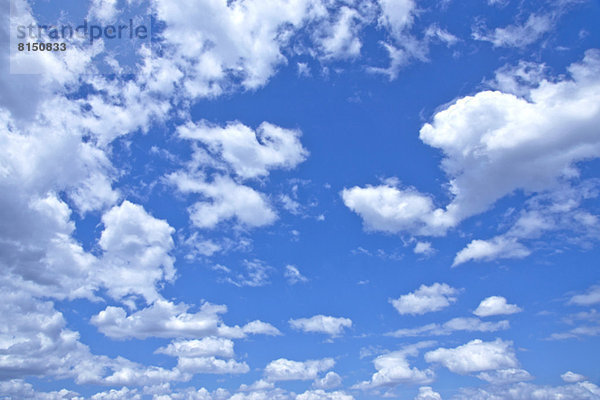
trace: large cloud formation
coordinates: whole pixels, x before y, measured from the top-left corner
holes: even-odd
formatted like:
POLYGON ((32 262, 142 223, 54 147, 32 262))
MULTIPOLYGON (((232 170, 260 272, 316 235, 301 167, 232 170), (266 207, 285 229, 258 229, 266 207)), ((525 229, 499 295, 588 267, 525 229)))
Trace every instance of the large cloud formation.
MULTIPOLYGON (((448 187, 452 200, 444 207, 438 207, 431 196, 421 193, 416 188, 404 187, 393 178, 378 186, 354 187, 343 189, 342 195, 345 205, 362 217, 366 229, 394 233, 405 232, 416 235, 443 235, 466 219, 490 209, 496 201, 518 190, 528 193, 549 193, 580 175, 576 163, 600 157, 600 50, 588 50, 582 61, 568 66, 568 76, 552 79, 537 76, 534 82, 522 82, 521 70, 513 70, 512 81, 522 83, 516 88, 520 95, 499 91, 484 91, 459 99, 435 114, 432 121, 421 128, 419 138, 426 144, 441 151, 444 157, 441 166, 448 177, 448 187)), ((474 259, 493 259, 499 257, 524 257, 531 252, 517 241, 522 237, 531 237, 531 231, 522 230, 487 241, 475 240, 456 257, 455 265, 474 259)), ((510 71, 502 71, 504 81, 509 80, 510 71)), ((536 232, 547 230, 552 227, 537 226, 536 232)))

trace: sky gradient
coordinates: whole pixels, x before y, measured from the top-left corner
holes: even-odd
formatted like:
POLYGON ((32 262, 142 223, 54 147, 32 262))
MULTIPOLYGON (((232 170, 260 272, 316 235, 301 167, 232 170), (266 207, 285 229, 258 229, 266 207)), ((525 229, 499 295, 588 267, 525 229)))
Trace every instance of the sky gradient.
POLYGON ((281 400, 600 399, 600 249, 600 3, 590 0, 488 1, 344 0, 94 0, 88 1, 2 0, 0 101, 0 399, 122 399, 281 400), (62 38, 66 51, 19 51, 18 43, 48 42, 50 37, 19 39, 17 26, 83 24, 106 27, 128 21, 149 28, 145 40, 62 38))

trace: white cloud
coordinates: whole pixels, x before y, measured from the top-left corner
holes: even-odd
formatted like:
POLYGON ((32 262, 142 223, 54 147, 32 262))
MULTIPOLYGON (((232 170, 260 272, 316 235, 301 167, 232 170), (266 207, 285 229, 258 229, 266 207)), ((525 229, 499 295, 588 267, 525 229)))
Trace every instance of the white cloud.
POLYGON ((422 285, 415 291, 401 296, 397 299, 389 299, 392 304, 401 315, 408 314, 414 315, 423 314, 430 312, 438 311, 448 306, 456 301, 456 295, 460 292, 446 284, 435 283, 430 286, 422 285))
POLYGON ((236 326, 231 327, 224 324, 219 315, 227 311, 227 306, 204 303, 196 313, 188 313, 189 306, 183 303, 177 304, 164 300, 159 300, 150 306, 129 315, 123 308, 110 306, 92 317, 91 321, 103 334, 116 339, 134 338, 143 339, 150 337, 173 338, 199 338, 209 336, 217 336, 233 338, 241 338, 249 334, 278 334, 278 330, 270 325, 260 321, 253 321, 243 327, 236 326))
POLYGON ((456 255, 452 265, 454 267, 469 261, 477 261, 481 260, 488 261, 500 258, 523 258, 528 256, 532 253, 524 245, 520 243, 514 238, 507 238, 503 236, 499 236, 489 240, 473 240, 463 249, 459 251, 456 255))
MULTIPOLYGON (((536 240, 546 233, 551 232, 570 231, 570 242, 584 246, 591 241, 595 241, 598 236, 598 217, 583 208, 582 203, 598 196, 597 185, 593 180, 588 180, 576 185, 568 186, 563 184, 555 188, 551 192, 535 195, 528 199, 525 204, 525 209, 520 212, 516 220, 507 232, 488 240, 474 240, 455 257, 455 265, 471 260, 492 260, 498 258, 523 258, 532 252, 520 243, 525 240, 532 241, 536 240)), ((551 239, 550 245, 560 245, 560 239, 551 239)))
POLYGON ((435 336, 440 335, 448 335, 458 331, 481 332, 494 332, 500 330, 507 330, 510 326, 509 322, 505 320, 496 322, 484 322, 476 318, 455 318, 443 324, 434 323, 415 328, 403 328, 387 334, 388 336, 397 337, 435 336))
POLYGON ((319 389, 315 390, 309 390, 299 395, 294 399, 299 400, 354 400, 354 397, 342 391, 329 392, 325 392, 324 390, 319 389))
MULTIPOLYGON (((35 390, 31 384, 19 379, 0 381, 0 393, 8 399, 37 400, 81 400, 84 398, 79 396, 78 393, 63 389, 58 391, 48 392, 40 392, 35 390)), ((139 398, 132 397, 133 400, 138 400, 139 398)))
MULTIPOLYGON (((441 235, 467 218, 487 210, 499 199, 517 190, 527 193, 542 193, 556 188, 559 182, 568 182, 579 174, 574 163, 600 157, 600 139, 596 128, 600 122, 600 51, 589 50, 582 61, 568 66, 568 76, 536 82, 535 87, 523 88, 526 94, 522 97, 497 91, 484 91, 457 100, 434 115, 432 122, 425 124, 420 131, 420 139, 426 144, 441 151, 444 157, 441 166, 449 178, 448 187, 453 199, 445 208, 436 207, 431 197, 412 188, 402 188, 397 181, 390 180, 379 186, 354 187, 341 192, 345 205, 362 217, 366 229, 395 233, 406 232, 418 235, 441 235)), ((516 234, 485 242, 476 242, 457 259, 458 263, 474 256, 490 258, 506 254, 497 249, 507 250, 514 256, 523 256, 527 250, 518 245, 516 234)))
MULTIPOLYGON (((12 289, 3 282, 3 300, 0 304, 0 339, 3 355, 0 361, 0 369, 2 376, 9 378, 20 378, 33 374, 51 376, 77 376, 77 373, 70 371, 73 366, 90 358, 89 350, 85 346, 78 342, 78 334, 66 328, 66 322, 62 314, 54 309, 51 302, 37 301, 25 293, 12 289)), ((87 373, 98 373, 102 366, 98 366, 94 371, 81 371, 82 377, 87 373)))
POLYGON ((300 131, 285 129, 266 122, 262 123, 255 131, 239 122, 232 122, 223 127, 210 124, 204 120, 195 124, 191 122, 178 128, 178 133, 181 138, 200 141, 206 145, 211 153, 229 164, 237 176, 245 179, 259 177, 268 175, 271 169, 279 168, 292 169, 307 158, 308 152, 300 142, 300 131))
POLYGON ((279 196, 279 199, 282 204, 283 208, 289 212, 294 215, 300 215, 302 207, 300 203, 290 197, 290 196, 283 194, 279 196))
POLYGON ((91 382, 97 384, 101 383, 110 386, 138 386, 160 384, 165 382, 182 381, 189 381, 193 375, 183 372, 177 368, 169 370, 159 367, 149 367, 118 358, 110 366, 113 373, 102 380, 97 382, 91 382))
POLYGON ((91 400, 126 400, 130 399, 135 400, 139 400, 143 399, 137 389, 130 389, 126 387, 122 387, 120 390, 112 389, 102 392, 97 393, 91 396, 91 400))
POLYGON ((298 62, 297 65, 297 72, 298 76, 303 77, 307 77, 311 76, 311 71, 309 66, 308 63, 304 63, 298 62))
POLYGON ((451 46, 459 42, 458 38, 447 31, 443 29, 436 25, 430 25, 425 32, 425 37, 431 39, 436 39, 447 44, 447 46, 451 46))
POLYGON ((492 83, 490 81, 491 86, 500 90, 505 93, 511 93, 520 96, 527 96, 530 90, 538 85, 538 83, 543 81, 546 68, 545 64, 539 64, 531 62, 521 61, 515 66, 506 65, 495 71, 495 77, 492 83))
POLYGON ((195 232, 183 241, 185 245, 191 248, 190 252, 186 256, 187 259, 192 260, 200 256, 204 256, 209 257, 213 255, 218 252, 223 250, 223 246, 210 239, 204 239, 199 236, 197 232, 195 232))
POLYGON ((117 0, 92 0, 88 14, 88 18, 91 17, 95 17, 104 23, 114 22, 114 19, 118 12, 118 9, 116 8, 117 0))
POLYGON ((427 386, 423 386, 419 388, 419 391, 417 396, 416 396, 414 400, 442 400, 442 398, 440 394, 434 391, 432 387, 427 386))
POLYGON ((308 282, 308 278, 301 274, 297 267, 296 267, 292 265, 287 265, 285 269, 285 271, 284 275, 287 280, 289 284, 293 285, 299 283, 303 283, 308 282))
POLYGON ((180 171, 168 176, 168 180, 177 186, 178 190, 184 193, 198 193, 211 199, 211 201, 201 201, 197 202, 189 208, 191 222, 197 227, 210 229, 214 228, 223 220, 236 219, 241 225, 249 227, 258 227, 268 225, 274 222, 277 216, 265 195, 247 186, 239 184, 227 176, 216 175, 212 182, 208 182, 203 174, 190 174, 180 171))
POLYGON ((529 191, 540 191, 552 187, 558 178, 572 176, 576 173, 571 163, 600 154, 600 147, 592 126, 600 116, 600 106, 596 107, 596 100, 600 95, 600 80, 595 78, 595 71, 600 70, 600 53, 588 50, 582 63, 574 64, 568 68, 573 80, 565 79, 557 82, 543 81, 529 92, 530 101, 506 93, 485 91, 460 99, 434 116, 433 122, 422 127, 420 137, 423 142, 444 152, 445 158, 441 164, 452 179, 450 191, 455 197, 446 210, 457 221, 484 211, 499 198, 517 189, 529 191), (582 113, 578 105, 589 104, 588 112, 582 113), (565 130, 571 132, 574 125, 580 127, 574 134, 564 135, 565 130), (567 150, 552 154, 550 148, 567 150), (590 143, 590 147, 580 148, 583 142, 590 143))
POLYGON ((0 371, 4 377, 19 378, 35 375, 64 379, 73 379, 76 384, 116 385, 143 385, 171 381, 185 381, 190 379, 191 375, 176 368, 169 370, 159 367, 143 366, 120 357, 113 359, 103 356, 93 355, 87 346, 80 342, 78 333, 66 328, 67 323, 62 314, 54 309, 52 303, 39 301, 22 292, 6 291, 7 286, 3 284, 5 301, 0 306, 0 342, 3 348, 3 356, 0 362, 0 371))
POLYGON ((551 334, 549 337, 550 340, 562 340, 575 338, 579 338, 583 336, 596 336, 600 335, 600 325, 581 325, 576 327, 565 332, 551 334))
POLYGON ((233 80, 241 80, 241 84, 246 88, 256 88, 262 86, 274 73, 277 65, 284 63, 286 59, 281 52, 281 48, 295 31, 307 22, 327 12, 318 1, 278 2, 269 6, 257 1, 252 1, 242 4, 205 1, 190 9, 185 3, 173 3, 162 0, 157 2, 157 17, 165 22, 167 27, 163 34, 170 51, 169 58, 186 76, 185 88, 191 96, 214 96, 222 93, 233 80), (193 40, 197 45, 190 47, 188 41, 193 40), (204 46, 209 41, 213 46, 204 46))
POLYGON ((313 383, 313 387, 319 389, 323 389, 327 390, 335 388, 341 386, 342 382, 342 378, 336 373, 330 370, 323 378, 317 378, 313 383))
POLYGON ((303 380, 312 380, 316 379, 319 373, 329 370, 334 367, 335 361, 330 358, 326 358, 318 360, 296 361, 280 358, 269 363, 265 368, 264 372, 267 380, 272 381, 303 380))
POLYGON ((583 306, 588 306, 600 303, 600 285, 594 285, 589 288, 585 294, 579 294, 572 296, 568 303, 583 306))
POLYGON ((580 374, 575 373, 571 371, 568 371, 561 375, 561 379, 566 382, 568 383, 572 383, 581 382, 586 380, 586 377, 580 374))
POLYGON ((180 371, 189 373, 222 374, 244 374, 250 371, 249 366, 244 362, 238 362, 234 360, 224 360, 213 357, 179 357, 178 360, 177 367, 180 371))
POLYGON ((553 21, 551 15, 541 15, 531 14, 525 22, 521 25, 512 25, 502 28, 497 28, 490 32, 481 32, 481 30, 475 30, 472 37, 477 40, 488 41, 492 43, 495 47, 524 47, 536 42, 546 33, 553 28, 553 21))
POLYGON ((501 385, 518 382, 526 381, 534 379, 528 371, 521 369, 510 368, 508 369, 502 369, 494 371, 490 371, 482 372, 477 375, 478 378, 486 381, 494 385, 501 385))
POLYGON ((414 19, 414 13, 416 6, 415 2, 412 0, 378 0, 382 12, 379 19, 379 23, 389 29, 389 30, 395 37, 400 38, 406 28, 411 26, 414 19))
POLYGON ((342 6, 338 12, 339 14, 337 20, 332 25, 328 25, 326 29, 325 36, 318 41, 321 47, 325 58, 331 58, 340 59, 356 57, 360 55, 362 44, 358 36, 360 26, 357 21, 360 21, 360 14, 355 10, 346 6, 342 6))
POLYGON ((384 42, 379 43, 387 52, 389 56, 390 60, 389 66, 387 68, 379 67, 371 67, 367 68, 367 71, 373 73, 386 75, 390 81, 395 80, 398 76, 400 69, 409 63, 412 55, 402 48, 397 47, 391 44, 384 42))
POLYGON ((149 304, 161 297, 157 292, 156 285, 161 280, 172 282, 175 277, 174 258, 168 254, 173 247, 172 235, 175 231, 166 221, 157 219, 146 212, 143 207, 125 200, 120 206, 116 206, 103 215, 102 220, 105 227, 98 242, 104 253, 101 261, 103 265, 102 272, 99 278, 108 290, 108 294, 116 300, 132 294, 138 294, 144 297, 149 304))
POLYGON ((444 218, 443 210, 434 210, 433 200, 428 196, 418 193, 415 189, 409 188, 404 189, 399 187, 396 181, 391 181, 383 185, 377 186, 369 186, 362 188, 356 186, 342 191, 342 197, 345 205, 362 217, 366 230, 396 233, 403 231, 409 231, 424 235, 436 234, 440 230, 444 232, 448 223, 444 218))
POLYGON ((247 286, 252 287, 259 287, 267 285, 270 283, 269 278, 269 272, 273 269, 260 260, 244 260, 243 264, 245 271, 243 272, 231 274, 223 280, 227 282, 239 287, 247 286))
MULTIPOLYGON (((185 169, 169 174, 165 179, 177 187, 180 192, 188 194, 199 194, 202 200, 195 203, 188 209, 192 224, 200 228, 213 229, 223 221, 234 219, 242 227, 260 227, 272 224, 277 219, 277 215, 267 195, 239 182, 253 178, 267 177, 272 169, 292 169, 308 157, 308 152, 300 142, 301 131, 286 129, 264 122, 255 130, 238 122, 231 122, 223 126, 214 125, 206 121, 195 123, 190 122, 177 128, 179 137, 193 141, 193 154, 185 169), (207 176, 207 170, 217 170, 212 176, 212 182, 207 176)), ((294 213, 299 212, 299 204, 288 197, 282 197, 284 207, 294 213)))
MULTIPOLYGON (((596 336, 600 335, 600 313, 593 308, 573 314, 567 315, 562 318, 562 322, 574 326, 570 329, 566 331, 551 334, 547 339, 554 340, 562 340, 576 338, 580 338, 586 336, 596 336)), ((588 289, 587 293, 573 296, 568 303, 569 304, 589 305, 590 300, 594 305, 594 291, 597 286, 593 286, 588 289), (573 298, 581 302, 581 304, 573 302, 573 298)))
POLYGON ((347 318, 339 318, 322 315, 316 315, 309 318, 292 319, 288 322, 292 328, 306 332, 324 333, 335 337, 340 335, 345 328, 350 328, 352 325, 352 321, 347 318))
POLYGON ((244 384, 240 385, 239 391, 246 392, 246 391, 250 392, 262 390, 273 389, 275 386, 273 382, 269 382, 261 379, 257 381, 256 381, 250 385, 248 385, 244 384))
POLYGON ((413 345, 407 346, 401 350, 382 355, 376 358, 373 362, 377 372, 373 374, 369 381, 364 381, 353 386, 354 389, 368 389, 389 386, 395 386, 401 384, 426 384, 432 382, 435 376, 434 372, 430 369, 420 370, 415 367, 411 367, 407 359, 409 356, 413 357, 417 356, 420 348, 431 346, 432 342, 423 342, 413 345))
POLYGON ((418 241, 413 250, 414 253, 416 254, 429 255, 435 252, 435 250, 430 242, 424 242, 418 241))
POLYGON ((462 374, 507 368, 514 368, 518 367, 518 362, 512 348, 512 342, 497 339, 492 342, 484 342, 478 339, 476 339, 454 349, 441 348, 425 353, 425 361, 432 363, 440 363, 454 373, 462 374))
POLYGON ((481 301, 481 302, 477 308, 473 313, 480 317, 485 317, 497 315, 508 315, 520 312, 523 310, 516 305, 508 304, 506 298, 499 296, 491 296, 481 301))
POLYGON ((576 384, 561 386, 542 386, 526 383, 519 383, 512 385, 500 385, 489 388, 471 389, 461 389, 459 393, 454 397, 457 400, 493 400, 497 399, 510 400, 541 399, 559 399, 596 400, 600 398, 600 388, 591 382, 581 382, 576 384))
POLYGON ((280 331, 272 325, 259 320, 255 320, 246 324, 242 327, 242 331, 246 334, 260 334, 272 336, 277 336, 282 335, 280 331))
POLYGON ((232 358, 234 355, 234 342, 225 338, 211 337, 207 337, 200 340, 177 340, 169 344, 168 346, 157 349, 154 353, 163 354, 175 357, 214 357, 232 358))

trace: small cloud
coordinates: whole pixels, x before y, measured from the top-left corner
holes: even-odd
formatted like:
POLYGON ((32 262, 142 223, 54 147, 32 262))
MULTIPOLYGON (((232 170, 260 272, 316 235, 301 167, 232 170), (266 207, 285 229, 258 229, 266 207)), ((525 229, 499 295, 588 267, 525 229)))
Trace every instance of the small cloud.
POLYGON ((230 276, 224 279, 224 281, 239 287, 249 286, 250 287, 259 287, 264 286, 270 283, 269 278, 269 272, 273 269, 259 260, 251 260, 253 261, 244 260, 245 271, 235 274, 235 276, 230 276))
POLYGON ((298 202, 294 200, 289 196, 285 194, 280 194, 279 199, 282 204, 284 209, 294 215, 298 215, 301 214, 302 208, 302 206, 298 202))
POLYGON ((298 283, 303 283, 308 282, 308 278, 307 278, 301 274, 298 268, 292 265, 288 265, 285 267, 285 271, 284 275, 287 280, 289 284, 294 285, 298 283))
POLYGON ((345 328, 350 328, 352 325, 352 321, 347 318, 338 318, 330 316, 321 315, 317 315, 310 318, 291 319, 289 323, 292 328, 305 332, 318 333, 322 333, 330 335, 334 337, 340 335, 345 328))
POLYGON ((340 386, 342 382, 342 378, 336 373, 330 370, 323 378, 317 379, 314 381, 313 386, 318 389, 332 389, 340 386))
POLYGON ((569 301, 568 304, 573 304, 583 306, 589 306, 595 304, 600 303, 600 285, 594 285, 588 289, 586 293, 573 296, 569 301))
POLYGON ((585 376, 575 373, 571 371, 568 371, 561 375, 561 377, 565 382, 570 383, 574 383, 583 381, 587 378, 585 376))
POLYGON ((435 283, 430 286, 421 285, 416 291, 401 296, 397 299, 390 299, 390 302, 401 315, 407 314, 416 315, 424 314, 430 312, 438 311, 448 306, 456 301, 456 296, 460 291, 445 284, 435 283))
POLYGON ((303 77, 310 77, 311 75, 310 66, 309 68, 308 63, 297 62, 297 72, 298 76, 303 77))
POLYGON ((415 254, 425 255, 429 255, 434 254, 435 250, 430 242, 417 242, 413 251, 414 251, 415 254))
POLYGON ((477 309, 472 313, 480 317, 485 317, 497 315, 508 315, 518 313, 522 311, 522 309, 516 305, 508 304, 506 298, 499 296, 491 296, 481 301, 481 302, 477 309))

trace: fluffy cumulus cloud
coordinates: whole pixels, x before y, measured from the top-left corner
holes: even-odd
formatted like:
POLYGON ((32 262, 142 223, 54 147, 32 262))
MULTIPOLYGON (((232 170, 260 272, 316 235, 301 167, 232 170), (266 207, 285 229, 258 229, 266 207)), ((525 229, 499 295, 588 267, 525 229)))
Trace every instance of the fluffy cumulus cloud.
POLYGON ((196 338, 210 336, 217 336, 235 338, 241 338, 249 334, 259 334, 276 335, 280 332, 272 325, 259 321, 253 321, 242 327, 237 326, 231 327, 224 324, 219 315, 227 311, 227 306, 204 303, 197 312, 193 313, 188 312, 190 306, 183 303, 176 304, 165 300, 159 300, 150 306, 128 315, 125 309, 118 307, 110 306, 92 317, 91 321, 103 334, 116 339, 134 338, 143 339, 150 337, 175 338, 196 338))
POLYGON ((573 163, 598 156, 599 147, 597 131, 594 127, 600 117, 600 111, 597 100, 600 95, 600 82, 597 78, 597 73, 600 68, 600 52, 588 51, 582 62, 569 66, 570 78, 557 81, 541 80, 536 87, 530 90, 526 98, 500 92, 485 91, 458 100, 446 109, 436 113, 431 124, 427 124, 420 130, 420 137, 423 142, 442 151, 445 156, 442 166, 450 178, 451 192, 455 197, 446 210, 457 221, 485 210, 499 198, 518 189, 529 191, 541 191, 556 185, 557 179, 577 176, 573 163))
POLYGON ((440 363, 451 371, 458 374, 467 374, 476 372, 518 367, 518 362, 516 357, 512 348, 512 342, 497 339, 492 342, 484 342, 481 340, 477 339, 455 348, 441 348, 425 353, 425 361, 432 363, 440 363))
POLYGON ((168 254, 173 246, 172 235, 175 231, 166 221, 157 219, 148 214, 141 206, 125 201, 120 206, 116 206, 102 216, 102 221, 105 227, 99 240, 99 244, 104 253, 102 261, 104 271, 101 278, 109 293, 114 298, 122 298, 131 294, 137 294, 143 296, 148 303, 161 298, 156 289, 156 283, 162 280, 173 281, 175 275, 174 258, 168 254))
POLYGON ((169 175, 168 179, 183 193, 198 193, 210 201, 198 201, 189 208, 190 218, 193 225, 197 227, 206 229, 215 228, 220 222, 233 219, 243 226, 252 227, 259 227, 271 224, 277 219, 277 215, 270 203, 267 196, 246 185, 240 184, 228 176, 217 175, 211 180, 207 179, 205 175, 200 173, 191 174, 183 170, 169 175))
MULTIPOLYGON (((110 387, 90 397, 96 399, 184 398, 210 400, 350 400, 354 397, 339 388, 341 381, 332 358, 296 362, 281 357, 265 366, 264 379, 236 390, 170 387, 171 383, 188 382, 197 374, 242 374, 250 371, 251 363, 236 359, 233 340, 256 334, 280 335, 278 328, 259 320, 242 325, 229 325, 222 319, 227 307, 202 301, 199 307, 163 297, 163 289, 176 281, 174 229, 145 199, 127 181, 135 157, 127 158, 137 135, 157 125, 172 126, 190 119, 190 108, 197 99, 262 87, 293 54, 311 57, 322 63, 357 58, 364 49, 361 29, 374 22, 387 31, 383 46, 390 56, 390 69, 380 70, 392 76, 410 59, 426 60, 429 39, 454 44, 457 38, 433 24, 421 42, 408 33, 419 13, 413 0, 344 1, 342 5, 325 0, 225 1, 156 0, 151 4, 159 26, 160 53, 141 45, 136 72, 122 79, 118 63, 111 64, 117 74, 101 75, 92 61, 104 48, 71 48, 63 54, 46 52, 39 57, 40 74, 25 77, 8 73, 8 53, 0 56, 0 266, 3 272, 0 282, 0 397, 31 399, 81 399, 82 395, 60 387, 60 382, 110 387), (94 354, 76 331, 78 313, 61 312, 77 299, 109 303, 89 321, 106 339, 172 339, 154 351, 156 355, 174 357, 173 367, 147 366, 134 361, 94 354), (313 387, 298 394, 275 387, 276 381, 311 380, 313 387), (55 391, 37 391, 25 379, 33 376, 58 383, 55 391), (88 225, 98 227, 90 237, 77 230, 88 225), (317 34, 304 35, 308 26, 317 34)), ((543 74, 531 74, 527 87, 511 85, 514 93, 486 91, 460 99, 437 113, 421 131, 422 141, 442 151, 452 199, 447 207, 439 207, 433 197, 391 179, 378 186, 354 187, 342 191, 344 203, 363 218, 366 229, 397 233, 406 231, 419 235, 440 235, 470 216, 488 209, 497 199, 516 190, 538 192, 577 175, 576 162, 598 157, 598 53, 591 51, 562 78, 543 80, 543 74)), ((171 183, 184 196, 193 228, 209 230, 230 222, 238 229, 264 227, 277 221, 277 211, 264 186, 272 171, 296 169, 309 156, 298 129, 264 123, 251 127, 237 121, 216 125, 203 120, 181 124, 174 132, 191 147, 191 160, 169 159, 178 165, 156 184, 171 183)), ((453 349, 440 348, 426 353, 425 358, 459 373, 479 372, 477 377, 498 386, 464 392, 466 398, 598 398, 598 387, 573 372, 562 375, 571 384, 552 388, 519 383, 506 392, 501 384, 529 379, 526 371, 519 369, 510 343, 475 341, 453 349)), ((428 384, 434 379, 434 370, 414 368, 408 361, 431 343, 422 343, 376 357, 374 374, 355 388, 376 390, 401 384, 428 384)), ((391 301, 399 313, 416 315, 443 309, 456 301, 458 290, 437 282, 391 301)), ((464 260, 491 259, 503 254, 519 256, 527 250, 518 247, 526 225, 541 231, 553 228, 537 224, 530 211, 516 233, 487 241, 493 250, 470 249, 464 260)), ((522 25, 494 31, 487 39, 500 46, 525 46, 511 37, 523 32, 539 37, 546 31, 543 18, 534 15, 522 25)), ((337 336, 353 325, 351 319, 320 316, 290 321, 294 328, 337 336)), ((458 318, 438 326, 417 328, 418 333, 503 330, 507 323, 458 318)), ((244 272, 226 277, 237 286, 262 286, 268 282, 270 267, 260 261, 243 262, 244 272)), ((91 0, 86 16, 108 22, 137 1, 91 0)), ((187 244, 199 255, 212 256, 228 246, 196 233, 187 244)), ((25 25, 37 22, 26 1, 14 0, 14 18, 25 25)), ((597 304, 596 287, 572 298, 572 305, 597 304)), ((297 268, 288 265, 285 277, 292 283, 307 281, 297 268)), ((420 387, 417 399, 440 399, 430 387, 420 387)), ((572 219, 593 227, 595 216, 580 212, 572 219)), ((417 254, 432 253, 426 241, 414 247, 417 254)), ((283 206, 293 213, 299 209, 291 200, 283 206)), ((7 30, 0 26, 1 42, 8 43, 7 30)), ((537 220, 559 220, 548 211, 537 220)), ((317 71, 311 60, 301 64, 317 71)), ((10 10, 5 0, 2 15, 10 10)))
POLYGON ((352 321, 347 318, 343 318, 321 315, 316 315, 309 318, 290 319, 289 323, 292 328, 306 332, 322 333, 334 336, 338 336, 343 333, 343 329, 352 327, 352 321))
MULTIPOLYGON (((355 187, 343 190, 342 195, 345 205, 361 216, 367 229, 388 232, 407 232, 419 235, 440 235, 469 217, 486 211, 499 199, 517 190, 528 192, 544 192, 556 187, 559 181, 567 181, 579 174, 575 163, 600 156, 600 142, 596 127, 600 119, 600 81, 597 77, 600 69, 600 52, 590 49, 581 62, 572 64, 568 69, 568 76, 550 80, 542 79, 521 88, 527 92, 521 96, 497 91, 485 91, 459 99, 435 114, 432 121, 421 128, 420 139, 426 144, 441 151, 443 155, 442 168, 449 178, 448 187, 453 200, 445 207, 437 207, 431 197, 409 187, 402 187, 395 179, 378 186, 355 187)), ((514 257, 522 257, 528 251, 517 243, 516 235, 487 242, 475 242, 460 255, 459 261, 477 258, 489 259, 509 253, 514 257)))
POLYGON ((400 350, 379 356, 373 362, 377 372, 373 374, 370 380, 359 383, 352 387, 356 389, 373 389, 383 387, 393 387, 402 384, 424 384, 431 383, 434 379, 435 375, 433 371, 429 368, 422 370, 415 367, 411 367, 408 358, 417 356, 420 348, 431 346, 432 342, 422 342, 417 344, 408 346, 400 350))
POLYGON ((413 250, 414 254, 429 255, 435 253, 435 250, 430 242, 424 242, 418 241, 420 242, 417 242, 413 250))
POLYGON ((508 304, 506 298, 499 296, 491 296, 481 301, 481 302, 477 308, 473 313, 480 317, 485 317, 497 315, 508 315, 517 313, 522 311, 522 309, 516 305, 512 304, 508 304))
POLYGON ((289 42, 290 37, 307 23, 325 18, 327 14, 327 10, 323 3, 317 0, 281 1, 271 4, 266 4, 255 0, 243 2, 218 2, 206 0, 191 7, 186 1, 174 2, 161 0, 156 3, 157 17, 166 23, 166 30, 162 33, 168 49, 171 62, 185 78, 184 87, 190 96, 213 96, 223 93, 234 79, 240 81, 242 86, 251 89, 263 86, 275 72, 277 66, 285 63, 286 59, 282 52, 282 47, 289 42), (189 46, 191 40, 195 45, 189 46))
POLYGON ((269 363, 265 368, 264 372, 267 380, 272 381, 305 380, 311 380, 316 379, 319 373, 327 371, 334 367, 335 361, 330 358, 326 358, 318 360, 296 361, 280 358, 269 363))
POLYGON ((397 299, 390 299, 391 303, 398 312, 403 315, 406 314, 417 315, 440 310, 447 307, 456 301, 456 296, 460 291, 444 283, 435 283, 430 286, 422 285, 416 291, 401 296, 397 299))
POLYGON ((241 182, 249 179, 267 177, 272 169, 292 169, 307 158, 308 152, 301 144, 299 131, 286 129, 264 122, 255 130, 238 122, 232 122, 224 126, 219 126, 202 121, 198 123, 189 122, 177 128, 178 136, 194 143, 194 152, 186 168, 170 174, 165 178, 183 194, 197 194, 203 199, 194 203, 189 209, 191 223, 199 228, 212 229, 223 221, 232 220, 245 227, 259 227, 271 224, 277 219, 277 214, 268 196, 241 182), (207 176, 212 172, 212 177, 207 176))
POLYGON ((281 168, 293 168, 306 159, 308 152, 299 141, 300 132, 296 130, 289 130, 264 122, 255 131, 239 122, 230 123, 223 127, 210 124, 206 120, 196 124, 190 123, 178 128, 178 133, 180 137, 190 140, 198 141, 204 144, 211 153, 226 162, 231 168, 235 174, 244 179, 259 177, 268 175, 270 169, 281 168))
POLYGON ((230 358, 234 356, 234 343, 230 339, 214 337, 207 337, 199 340, 177 340, 169 344, 168 346, 157 349, 154 353, 169 355, 169 356, 204 357, 209 357, 213 356, 226 358, 230 358))
POLYGON ((249 372, 250 368, 245 362, 238 362, 234 360, 225 360, 212 357, 179 357, 178 359, 177 368, 181 371, 191 373, 220 374, 243 374, 249 372))
POLYGON ((338 18, 335 23, 327 27, 324 37, 320 41, 320 45, 325 58, 351 58, 360 55, 362 44, 358 36, 361 17, 357 10, 347 7, 341 7, 338 18))
POLYGON ((58 391, 44 392, 36 391, 32 385, 20 379, 14 379, 0 382, 0 393, 7 398, 16 398, 26 400, 34 400, 38 399, 43 400, 60 400, 64 399, 73 400, 80 400, 84 399, 78 393, 64 389, 58 391))
POLYGON ((372 231, 380 231, 394 233, 408 231, 424 235, 431 235, 445 230, 448 223, 445 219, 443 210, 435 208, 432 198, 418 192, 413 188, 401 188, 396 180, 392 180, 383 185, 360 187, 356 186, 342 191, 342 197, 345 205, 362 217, 366 229, 372 231))
POLYGON ((354 398, 353 396, 342 391, 327 392, 319 389, 315 390, 310 390, 298 395, 295 399, 298 400, 353 400, 354 398))
POLYGON ((434 391, 432 387, 428 386, 423 386, 419 388, 419 391, 417 395, 414 399, 415 400, 442 400, 442 398, 440 394, 434 391))
POLYGON ((324 390, 336 388, 342 384, 342 379, 336 372, 330 371, 322 378, 316 379, 313 383, 313 387, 320 389, 326 389, 324 390))

